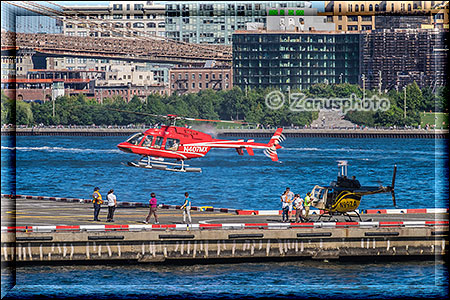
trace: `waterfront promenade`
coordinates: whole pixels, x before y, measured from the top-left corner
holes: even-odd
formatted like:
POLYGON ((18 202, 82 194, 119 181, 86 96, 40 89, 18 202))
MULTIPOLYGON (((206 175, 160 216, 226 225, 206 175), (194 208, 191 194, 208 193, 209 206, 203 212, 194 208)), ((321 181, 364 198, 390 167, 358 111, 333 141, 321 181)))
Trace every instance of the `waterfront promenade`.
MULTIPOLYGON (((319 137, 352 138, 448 138, 449 129, 437 129, 385 128, 381 129, 369 128, 358 128, 354 127, 344 128, 297 128, 285 127, 283 133, 286 137, 319 137)), ((142 132, 150 127, 130 127, 124 126, 118 127, 110 126, 106 127, 98 126, 72 126, 70 127, 56 126, 54 127, 10 127, 1 129, 2 136, 7 136, 11 135, 20 136, 37 136, 41 135, 56 136, 128 136, 136 132, 142 132)), ((229 129, 223 129, 219 128, 211 128, 210 131, 219 136, 232 137, 261 137, 266 138, 272 136, 276 128, 266 129, 254 129, 245 127, 229 129)))

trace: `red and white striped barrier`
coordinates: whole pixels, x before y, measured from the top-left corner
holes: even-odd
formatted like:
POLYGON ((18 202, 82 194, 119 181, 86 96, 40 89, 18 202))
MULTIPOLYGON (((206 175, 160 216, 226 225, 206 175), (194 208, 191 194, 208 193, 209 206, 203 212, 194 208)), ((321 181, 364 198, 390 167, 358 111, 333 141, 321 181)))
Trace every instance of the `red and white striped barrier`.
MULTIPOLYGON (((360 211, 356 209, 356 212, 364 214, 400 214, 423 213, 449 213, 449 208, 423 208, 421 209, 368 209, 360 211)), ((226 208, 202 207, 192 206, 190 210, 199 211, 230 213, 236 213, 239 215, 282 215, 282 210, 252 210, 232 209, 226 208)), ((61 197, 36 196, 26 195, 17 195, 1 194, 1 197, 9 198, 22 199, 49 200, 63 202, 68 202, 91 203, 92 199, 69 198, 61 197)), ((148 207, 148 204, 137 202, 118 202, 118 207, 148 207)), ((161 204, 157 206, 162 209, 180 209, 181 205, 171 205, 161 204)), ((309 215, 316 215, 323 214, 325 210, 310 209, 309 215)), ((295 216, 295 210, 289 213, 295 216)), ((353 212, 349 212, 351 215, 353 212)))
MULTIPOLYGON (((8 198, 23 199, 44 200, 48 200, 61 202, 84 203, 91 203, 92 199, 71 198, 57 197, 38 196, 24 195, 15 195, 1 194, 1 197, 8 198)), ((222 208, 206 207, 203 210, 202 207, 192 206, 190 210, 199 211, 231 213, 236 213, 237 209, 222 208)), ((117 201, 117 207, 147 207, 150 205, 145 203, 137 202, 123 202, 117 201)), ((180 209, 182 205, 169 205, 161 204, 157 206, 162 209, 180 209)))
POLYGON ((403 214, 422 213, 448 213, 450 209, 446 208, 424 208, 422 209, 369 209, 365 210, 366 215, 367 214, 403 214))
POLYGON ((76 225, 68 226, 64 225, 48 226, 1 226, 1 232, 57 232, 80 231, 134 231, 157 230, 183 230, 181 231, 194 230, 221 229, 239 230, 242 229, 279 229, 302 228, 339 228, 358 227, 362 228, 403 227, 419 227, 442 226, 448 226, 450 221, 401 221, 397 222, 382 221, 378 222, 322 222, 300 223, 242 223, 208 224, 160 224, 138 225, 84 225, 76 225))
MULTIPOLYGON (((237 210, 237 214, 240 215, 282 215, 282 210, 237 210)), ((311 209, 310 208, 309 215, 317 215, 322 214, 326 211, 323 210, 311 209)), ((295 216, 296 213, 294 209, 293 211, 289 212, 289 215, 294 216, 295 216)), ((350 215, 354 214, 355 216, 357 215, 353 212, 349 212, 350 215)), ((355 211, 359 213, 359 209, 355 211)))

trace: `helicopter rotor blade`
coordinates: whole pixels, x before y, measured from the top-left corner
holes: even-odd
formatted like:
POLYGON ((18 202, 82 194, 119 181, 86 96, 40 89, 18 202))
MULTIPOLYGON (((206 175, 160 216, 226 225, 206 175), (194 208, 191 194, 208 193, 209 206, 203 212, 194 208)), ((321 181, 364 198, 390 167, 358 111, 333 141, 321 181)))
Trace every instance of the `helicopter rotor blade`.
POLYGON ((391 193, 394 207, 398 207, 396 205, 395 190, 394 189, 395 185, 396 173, 397 169, 397 165, 394 165, 394 168, 392 181, 390 189, 391 189, 391 193))
POLYGON ((246 122, 242 121, 238 121, 222 120, 204 119, 191 118, 187 117, 179 117, 182 119, 190 121, 207 122, 222 122, 226 123, 241 124, 249 124, 246 122))
POLYGON ((162 115, 147 113, 131 111, 124 110, 111 108, 107 108, 110 110, 121 112, 129 113, 134 114, 149 116, 153 117, 160 118, 170 119, 171 117, 166 115, 162 115))

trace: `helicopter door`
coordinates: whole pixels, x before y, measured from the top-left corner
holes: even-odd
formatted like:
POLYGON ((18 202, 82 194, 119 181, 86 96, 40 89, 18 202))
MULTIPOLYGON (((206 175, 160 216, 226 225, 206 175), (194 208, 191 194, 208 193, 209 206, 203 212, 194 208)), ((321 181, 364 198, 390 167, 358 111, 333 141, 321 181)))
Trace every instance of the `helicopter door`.
POLYGON ((179 139, 175 139, 167 138, 166 142, 165 147, 166 150, 175 151, 177 151, 180 143, 180 141, 179 139))
POLYGON ((164 139, 164 137, 162 137, 158 136, 157 138, 156 136, 155 142, 153 148, 160 149, 161 149, 164 139))
POLYGON ((311 205, 316 208, 320 209, 324 209, 325 207, 325 201, 327 197, 328 188, 327 190, 327 188, 316 185, 313 189, 311 193, 311 198, 312 200, 311 205))

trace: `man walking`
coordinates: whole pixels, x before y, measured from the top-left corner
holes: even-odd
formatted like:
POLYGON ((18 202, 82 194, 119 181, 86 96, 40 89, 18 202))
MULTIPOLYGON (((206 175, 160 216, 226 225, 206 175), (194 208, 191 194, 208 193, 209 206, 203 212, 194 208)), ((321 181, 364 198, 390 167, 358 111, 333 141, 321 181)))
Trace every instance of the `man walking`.
POLYGON ((184 210, 183 211, 183 223, 187 224, 186 223, 186 215, 187 215, 189 222, 189 224, 192 223, 190 211, 191 207, 191 201, 189 197, 189 193, 187 192, 185 192, 185 199, 183 204, 180 209, 184 210))
POLYGON ((159 224, 158 219, 157 221, 157 216, 156 212, 157 208, 157 201, 155 193, 151 193, 151 198, 149 201, 149 206, 150 208, 149 213, 144 222, 145 224, 149 224, 148 223, 150 219, 152 214, 154 215, 155 219, 155 224, 159 224))
POLYGON ((97 187, 94 188, 93 196, 94 214, 94 221, 101 221, 98 219, 99 211, 100 213, 101 204, 103 203, 101 193, 100 195, 99 188, 97 187))
POLYGON ((107 222, 114 222, 113 217, 114 217, 114 213, 117 206, 116 196, 114 195, 114 191, 112 188, 108 193, 107 197, 108 203, 108 211, 107 222))

